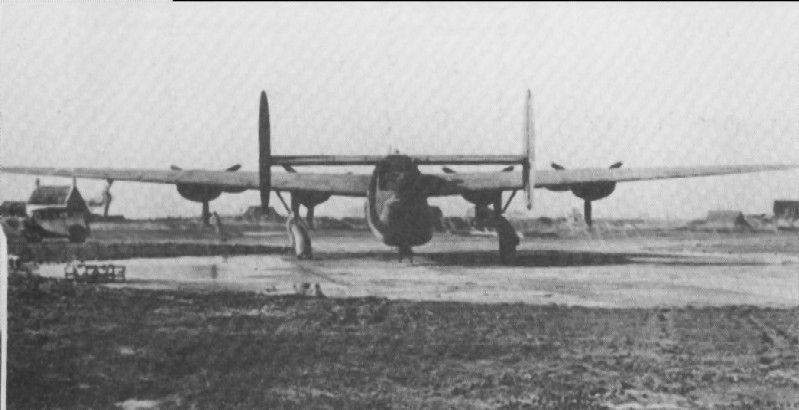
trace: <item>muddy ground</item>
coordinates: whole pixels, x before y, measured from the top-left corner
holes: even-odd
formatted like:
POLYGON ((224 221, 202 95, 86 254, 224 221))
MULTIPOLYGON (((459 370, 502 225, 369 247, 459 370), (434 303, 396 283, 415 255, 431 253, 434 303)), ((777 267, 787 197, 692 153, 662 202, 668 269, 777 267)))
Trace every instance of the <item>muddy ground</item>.
POLYGON ((696 407, 715 406, 757 408, 799 406, 799 309, 778 309, 747 306, 729 307, 634 309, 605 309, 543 305, 392 301, 378 298, 313 298, 227 291, 115 289, 39 278, 36 288, 30 280, 14 276, 9 296, 8 408, 108 408, 125 405, 214 408, 331 407, 341 408, 420 407, 489 408, 696 407))

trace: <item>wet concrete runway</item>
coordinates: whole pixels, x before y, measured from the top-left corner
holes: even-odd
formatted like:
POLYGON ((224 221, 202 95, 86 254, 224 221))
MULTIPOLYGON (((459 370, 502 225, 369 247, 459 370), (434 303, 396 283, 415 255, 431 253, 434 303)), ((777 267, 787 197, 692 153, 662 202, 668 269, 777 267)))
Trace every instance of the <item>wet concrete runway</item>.
MULTIPOLYGON (((417 300, 451 300, 489 303, 506 302, 611 307, 635 307, 738 304, 772 306, 798 306, 799 300, 799 256, 779 253, 705 253, 671 249, 669 241, 660 240, 525 240, 521 246, 517 263, 512 266, 502 266, 496 255, 494 238, 470 238, 439 236, 429 245, 419 248, 413 263, 396 261, 396 252, 367 237, 323 237, 315 239, 315 260, 297 262, 293 257, 280 255, 221 257, 189 257, 162 259, 138 259, 114 262, 127 266, 127 283, 106 286, 131 286, 153 288, 184 288, 235 289, 279 294, 293 293, 295 284, 304 282, 319 283, 324 293, 331 297, 370 296, 417 300)), ((39 271, 44 276, 63 277, 63 265, 43 265, 39 271)))

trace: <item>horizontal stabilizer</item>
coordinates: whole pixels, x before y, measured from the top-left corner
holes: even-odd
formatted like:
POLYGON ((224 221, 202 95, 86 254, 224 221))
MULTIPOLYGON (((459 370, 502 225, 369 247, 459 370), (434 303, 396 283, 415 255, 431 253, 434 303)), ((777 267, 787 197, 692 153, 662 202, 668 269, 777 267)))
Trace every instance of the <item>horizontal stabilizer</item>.
MULTIPOLYGON (((527 158, 523 155, 412 155, 408 156, 418 165, 511 165, 520 164, 527 158)), ((375 165, 387 157, 383 155, 300 155, 296 156, 288 155, 273 155, 270 160, 272 165, 343 165, 375 165)))

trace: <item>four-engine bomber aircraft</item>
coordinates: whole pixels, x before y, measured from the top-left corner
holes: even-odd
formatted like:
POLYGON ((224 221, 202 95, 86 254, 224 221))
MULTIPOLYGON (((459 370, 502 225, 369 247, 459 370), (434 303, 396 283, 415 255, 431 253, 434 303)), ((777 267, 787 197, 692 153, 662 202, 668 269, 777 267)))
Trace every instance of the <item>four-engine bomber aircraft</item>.
POLYGON ((497 231, 500 255, 503 261, 513 256, 519 240, 510 224, 502 215, 517 191, 524 190, 528 210, 533 208, 533 188, 544 188, 555 191, 569 190, 585 201, 586 219, 590 226, 591 201, 610 196, 618 182, 694 177, 789 169, 798 165, 743 165, 624 169, 619 162, 608 168, 567 169, 552 163, 553 170, 535 170, 535 134, 530 90, 527 90, 524 128, 526 147, 524 155, 435 155, 421 156, 397 155, 377 156, 365 155, 351 156, 321 155, 299 156, 272 155, 270 147, 270 123, 266 93, 261 93, 259 120, 259 172, 238 171, 238 165, 226 170, 185 170, 174 166, 168 170, 143 169, 0 167, 0 172, 108 180, 175 184, 180 194, 188 199, 203 203, 204 217, 207 213, 207 203, 224 192, 240 192, 244 190, 259 190, 263 209, 268 210, 270 192, 275 191, 287 209, 280 192, 291 193, 291 216, 289 230, 296 255, 301 258, 310 256, 310 237, 299 217, 299 205, 305 206, 311 219, 314 207, 335 195, 366 198, 366 219, 373 234, 385 244, 399 249, 400 257, 410 256, 412 247, 424 244, 431 240, 434 223, 433 216, 427 201, 429 197, 460 195, 477 206, 478 212, 497 231), (300 172, 293 167, 306 165, 374 165, 372 174, 328 174, 300 172), (501 171, 457 173, 446 166, 441 174, 422 174, 419 165, 506 165, 501 171), (272 173, 274 166, 284 167, 286 173, 272 173), (503 205, 504 191, 510 191, 511 195, 503 205), (517 165, 522 172, 512 171, 517 165))

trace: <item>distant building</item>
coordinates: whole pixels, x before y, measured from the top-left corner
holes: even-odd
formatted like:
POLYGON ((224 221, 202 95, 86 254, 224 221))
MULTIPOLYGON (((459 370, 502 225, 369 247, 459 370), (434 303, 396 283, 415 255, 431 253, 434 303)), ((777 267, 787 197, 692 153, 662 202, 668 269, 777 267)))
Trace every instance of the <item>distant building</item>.
POLYGON ((352 230, 353 228, 348 223, 336 218, 330 217, 326 217, 323 216, 319 217, 314 217, 314 228, 322 230, 352 230))
POLYGON ((701 230, 724 231, 749 231, 754 230, 741 211, 729 210, 715 210, 709 212, 705 220, 700 222, 693 227, 696 229, 701 230))
POLYGON ((266 215, 263 211, 261 206, 249 206, 243 214, 244 219, 250 222, 258 222, 263 221, 278 222, 283 223, 286 219, 283 215, 278 214, 274 207, 269 207, 266 215))
POLYGON ((799 228, 799 201, 785 200, 776 200, 773 205, 774 221, 778 229, 795 229, 799 228))
POLYGON ((744 216, 751 227, 756 231, 773 231, 776 229, 773 218, 768 215, 764 214, 749 214, 744 216))
POLYGON ((74 242, 83 242, 89 233, 88 221, 91 214, 83 198, 75 185, 55 186, 37 185, 26 204, 26 212, 28 216, 27 231, 29 240, 36 241, 43 236, 60 236, 67 237, 74 242))
POLYGON ((458 217, 442 217, 442 225, 445 231, 451 233, 460 234, 464 234, 469 233, 472 228, 467 219, 458 217))
POLYGON ((29 216, 40 209, 56 209, 54 208, 69 210, 77 212, 84 212, 89 213, 89 210, 82 196, 75 185, 54 186, 44 185, 38 185, 34 190, 26 204, 26 211, 29 216))
POLYGON ((368 225, 364 217, 344 217, 340 219, 351 227, 351 229, 358 230, 369 230, 368 225))

